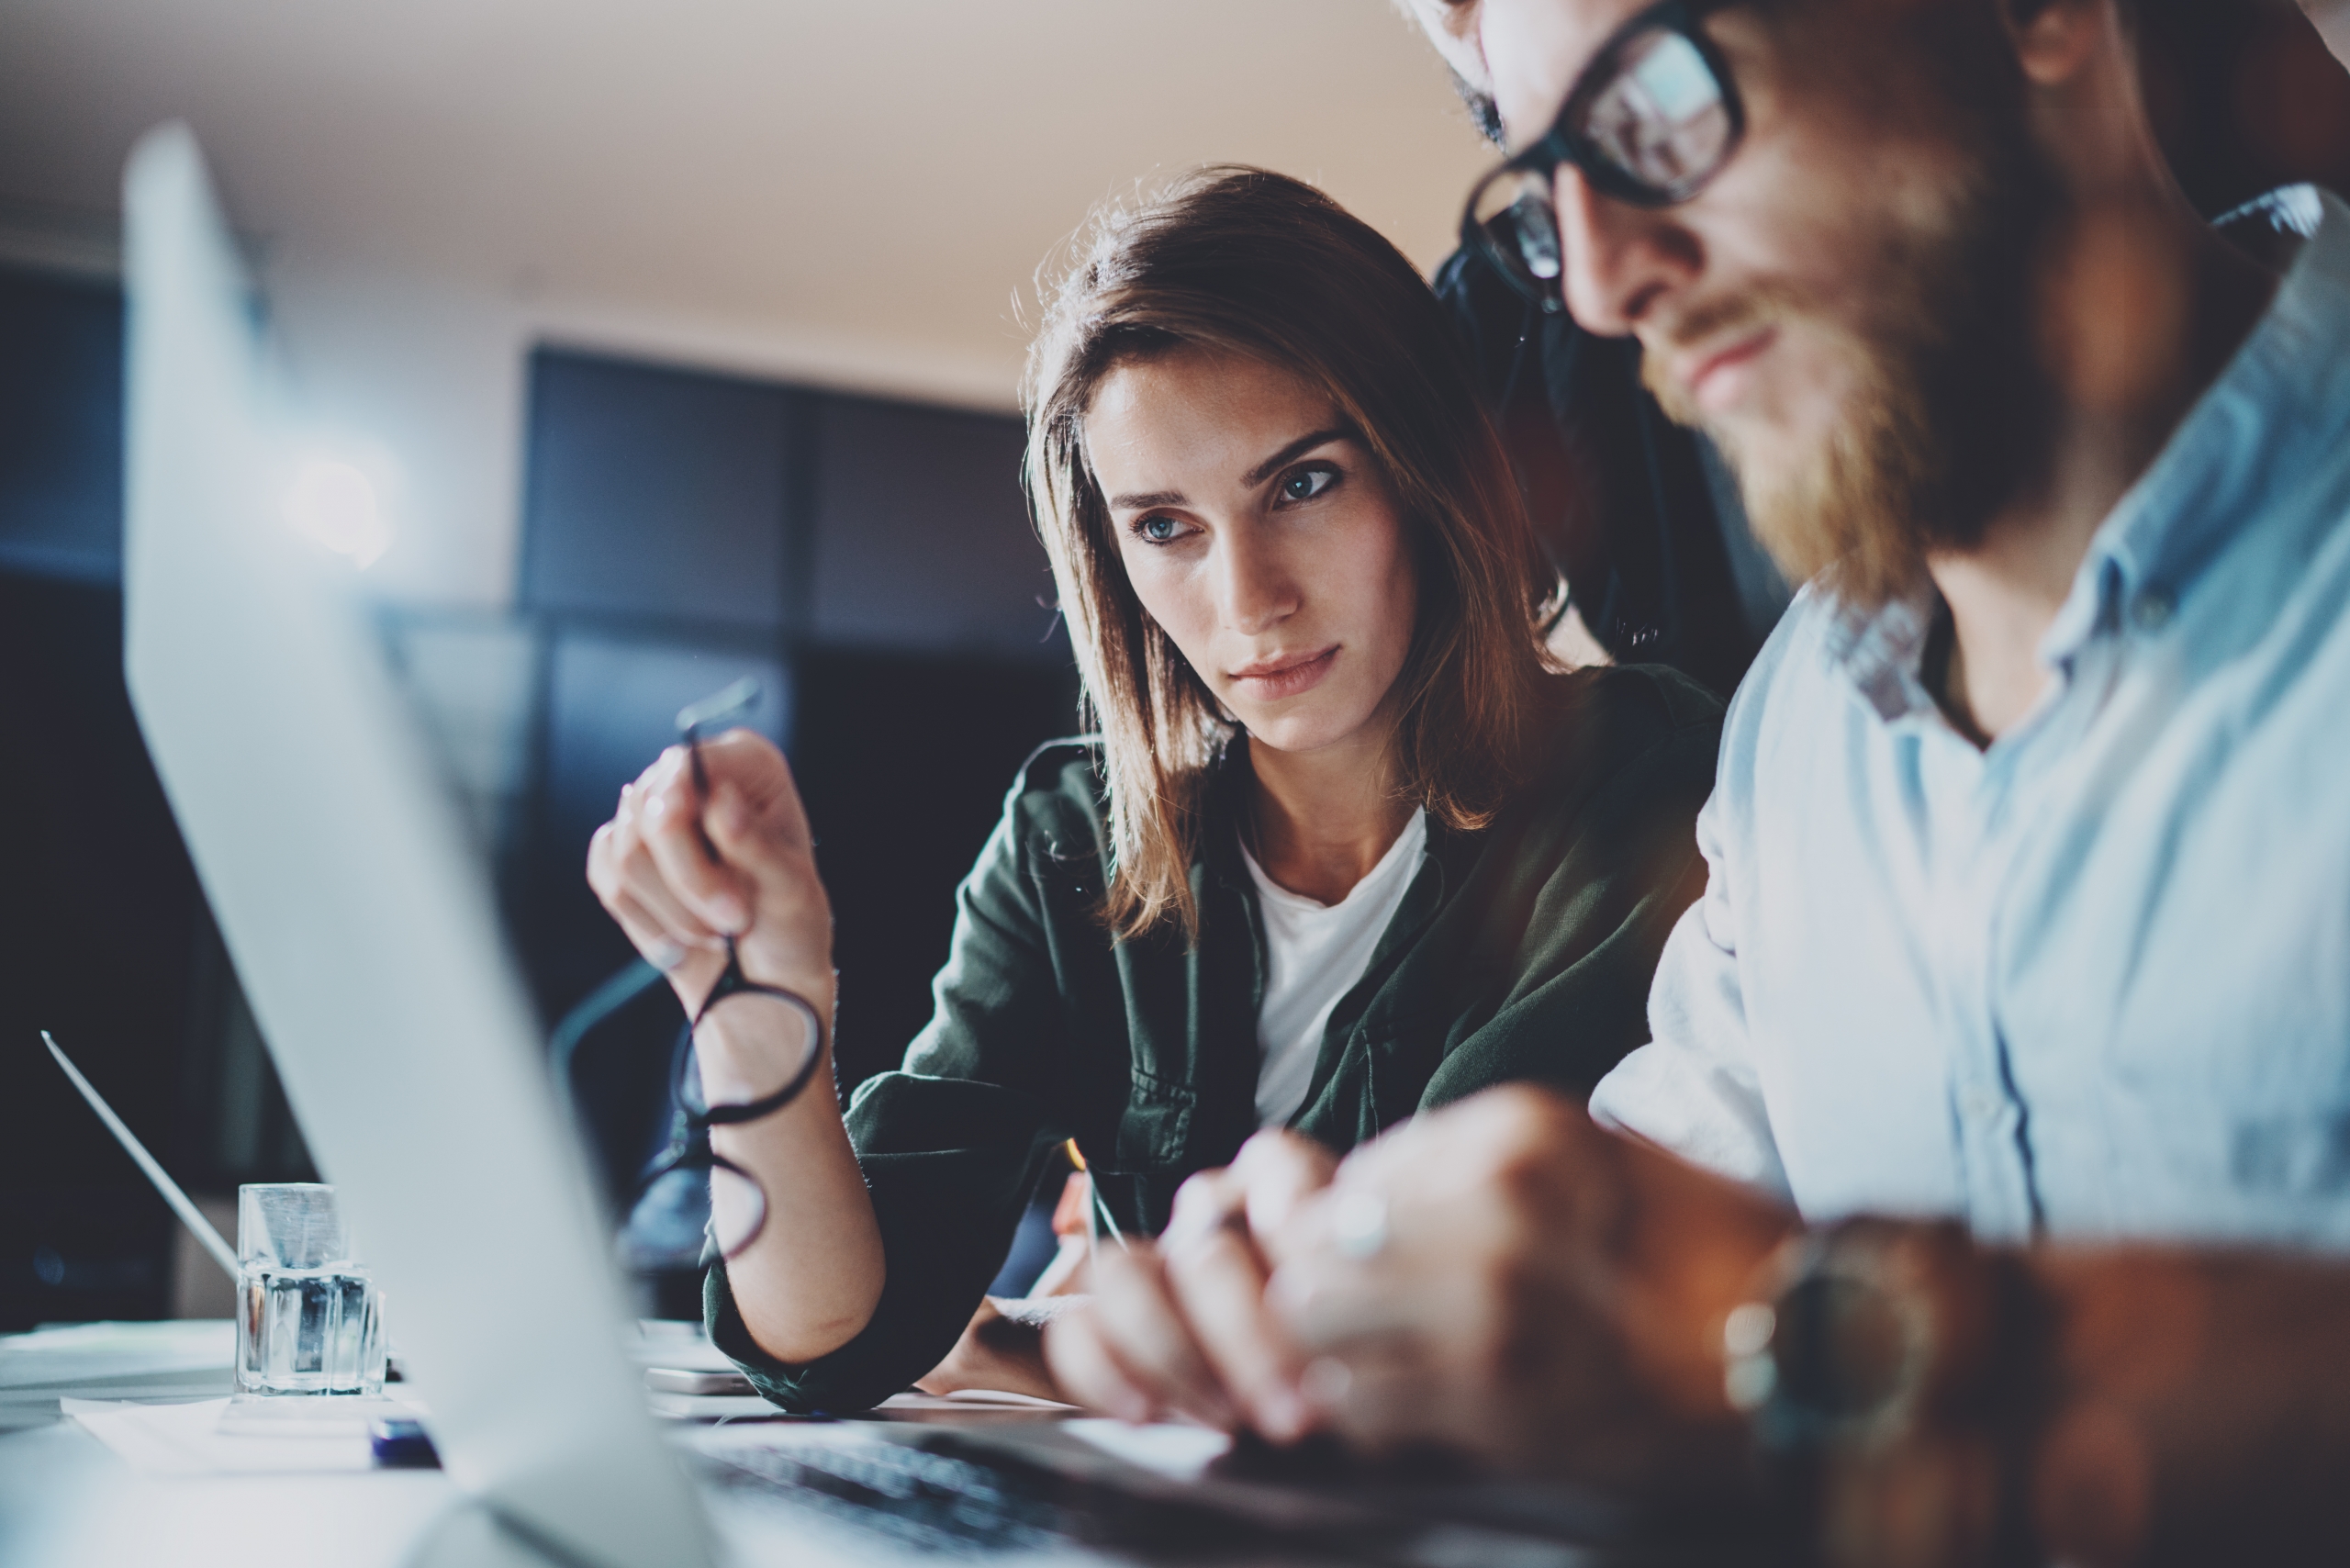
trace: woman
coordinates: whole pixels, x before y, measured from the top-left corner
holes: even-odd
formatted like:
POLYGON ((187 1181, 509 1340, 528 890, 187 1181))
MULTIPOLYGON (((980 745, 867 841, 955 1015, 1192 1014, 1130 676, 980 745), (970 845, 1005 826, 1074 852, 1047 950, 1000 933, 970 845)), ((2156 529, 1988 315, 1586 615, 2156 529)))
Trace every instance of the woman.
MULTIPOLYGON (((845 1116, 821 1093, 711 1132, 713 1149, 766 1194, 763 1223, 710 1274, 712 1336, 787 1408, 858 1409, 901 1389, 939 1362, 974 1316, 1030 1194, 1070 1138, 1091 1167, 1106 1231, 1156 1233, 1186 1176, 1225 1162, 1256 1129, 1287 1125, 1341 1151, 1421 1109, 1513 1078, 1587 1089, 1645 1035, 1644 996, 1664 935, 1701 885, 1691 823, 1709 787, 1718 717, 1710 698, 1664 670, 1548 668, 1536 633, 1553 577, 1532 543, 1505 462, 1426 284, 1389 243, 1305 185, 1256 170, 1210 170, 1139 211, 1112 217, 1056 298, 1030 361, 1028 482, 1099 735, 1046 746, 1026 763, 967 883, 934 1017, 898 1070, 863 1084, 845 1116)), ((691 1011, 724 970, 731 935, 743 975, 833 1013, 829 913, 789 769, 766 742, 743 731, 663 759, 632 788, 590 852, 590 882, 691 1011)), ((702 1043, 703 1075, 751 1079, 755 1041, 702 1043)), ((991 1382, 1054 1393, 1040 1356, 1014 1354, 991 1382)))

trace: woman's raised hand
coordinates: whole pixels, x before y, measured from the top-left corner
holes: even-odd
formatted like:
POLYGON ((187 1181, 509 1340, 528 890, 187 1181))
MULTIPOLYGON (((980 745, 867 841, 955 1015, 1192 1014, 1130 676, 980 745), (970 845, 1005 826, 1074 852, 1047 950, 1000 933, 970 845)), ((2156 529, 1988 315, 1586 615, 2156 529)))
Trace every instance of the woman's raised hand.
POLYGON ((696 1010, 724 968, 725 938, 734 936, 747 978, 798 991, 829 1021, 834 991, 830 902, 817 873, 806 816, 784 756, 769 741, 752 731, 736 729, 699 745, 710 796, 702 800, 687 748, 673 745, 622 791, 614 817, 593 835, 587 868, 590 886, 645 959, 664 970, 688 1011, 696 1010))
MULTIPOLYGON (((701 794, 688 750, 673 746, 623 792, 615 817, 593 836, 587 870, 593 889, 646 959, 664 969, 688 1014, 696 1013, 724 969, 726 939, 733 936, 745 979, 800 994, 829 1025, 835 998, 830 904, 815 867, 806 817, 785 759, 770 742, 740 728, 699 745, 709 796, 701 794)), ((745 1327, 761 1349, 785 1364, 801 1364, 835 1350, 866 1327, 879 1295, 885 1271, 878 1222, 832 1093, 802 1094, 769 1115, 711 1129, 711 1148, 760 1187, 767 1203, 755 1239, 726 1260, 728 1282, 745 1327)))

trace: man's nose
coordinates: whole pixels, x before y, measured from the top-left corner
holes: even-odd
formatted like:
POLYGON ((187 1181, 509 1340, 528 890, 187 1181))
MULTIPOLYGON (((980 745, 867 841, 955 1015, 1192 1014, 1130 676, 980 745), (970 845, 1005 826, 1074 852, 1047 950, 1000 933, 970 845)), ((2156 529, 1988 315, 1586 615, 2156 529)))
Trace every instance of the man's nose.
POLYGON ((1695 237, 1666 210, 1641 209, 1595 192, 1579 169, 1561 163, 1553 180, 1552 198, 1560 228, 1562 297, 1572 316, 1587 330, 1601 336, 1621 336, 1632 332, 1663 296, 1695 277, 1701 257, 1695 237))
POLYGON ((1264 525, 1248 525, 1225 530, 1217 587, 1226 624, 1235 630, 1252 636, 1275 627, 1299 608, 1301 599, 1296 578, 1264 525))

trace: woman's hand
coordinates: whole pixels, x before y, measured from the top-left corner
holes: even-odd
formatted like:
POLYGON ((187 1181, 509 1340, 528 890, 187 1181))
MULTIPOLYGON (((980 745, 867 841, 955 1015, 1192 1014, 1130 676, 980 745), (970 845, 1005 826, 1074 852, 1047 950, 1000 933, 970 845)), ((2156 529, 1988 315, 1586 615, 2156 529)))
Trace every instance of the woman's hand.
POLYGON ((1068 1399, 1046 1365, 1041 1342, 1045 1327, 1058 1316, 1082 1305, 1082 1296, 1064 1295, 1020 1298, 985 1297, 949 1356, 914 1384, 923 1392, 942 1395, 960 1390, 1007 1392, 1058 1401, 1068 1399))
POLYGON ((770 741, 738 728, 699 746, 711 796, 700 799, 687 748, 672 746, 622 792, 615 816, 594 834, 587 865, 589 884, 645 959, 664 970, 688 1012, 697 1009, 723 968, 725 938, 734 935, 746 977, 801 993, 829 1024, 834 990, 830 904, 817 872, 806 817, 785 758, 770 741))
POLYGON ((1248 1427, 1274 1440, 1292 1440, 1306 1431, 1309 1412, 1296 1387, 1301 1359, 1263 1301, 1270 1263, 1255 1238, 1287 1225, 1294 1209, 1326 1182, 1337 1160, 1326 1148, 1292 1134, 1272 1131, 1250 1139, 1230 1168, 1195 1174, 1179 1193, 1170 1224, 1158 1244, 1138 1240, 1127 1250, 1104 1242, 1096 1250, 1091 1300, 1056 1317, 1046 1333, 1045 1354, 1067 1397, 1136 1422, 1177 1415, 1227 1429, 1248 1427))
MULTIPOLYGON (((688 1014, 698 1011, 724 968, 726 938, 733 936, 747 980, 800 993, 829 1027, 835 998, 829 902, 816 870, 806 817, 783 756, 764 737, 739 728, 700 745, 710 793, 702 799, 687 750, 673 746, 624 791, 614 819, 596 833, 588 860, 589 884, 645 958, 664 969, 688 1014)), ((711 1148, 752 1178, 765 1195, 765 1220, 755 1239, 727 1260, 727 1281, 745 1327, 761 1348, 782 1363, 800 1364, 833 1351, 863 1329, 878 1301, 886 1272, 877 1218, 826 1076, 818 1088, 757 1120, 711 1128, 711 1148)), ((727 1036, 705 1030, 697 1048, 723 1053, 727 1036)), ((728 1063, 705 1059, 703 1071, 728 1074, 728 1063)))

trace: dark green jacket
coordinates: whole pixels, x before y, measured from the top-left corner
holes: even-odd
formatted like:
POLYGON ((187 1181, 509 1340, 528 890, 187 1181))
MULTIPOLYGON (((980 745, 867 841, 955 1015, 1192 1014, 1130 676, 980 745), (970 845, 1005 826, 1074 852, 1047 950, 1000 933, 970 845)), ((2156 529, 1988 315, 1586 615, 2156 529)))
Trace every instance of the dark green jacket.
MULTIPOLYGON (((886 1247, 886 1285, 868 1327, 840 1350, 796 1369, 763 1355, 735 1311, 722 1265, 711 1269, 706 1296, 711 1336, 771 1399, 791 1410, 855 1411, 906 1388, 950 1350, 1005 1257, 1017 1220, 1061 1140, 1075 1137, 1122 1228, 1156 1234, 1186 1176, 1227 1162, 1254 1130, 1264 948, 1255 890, 1237 848, 1246 767, 1227 764, 1211 788, 1192 881, 1202 917, 1196 947, 1166 932, 1113 943, 1101 922, 1106 820, 1095 746, 1077 740, 1046 745, 1030 758, 1008 797, 1004 816, 961 889, 950 957, 934 982, 936 1011, 899 1070, 862 1084, 846 1115, 886 1247)), ((1693 822, 1713 782, 1719 705, 1694 683, 1662 666, 1586 670, 1546 680, 1547 754, 1529 784, 1483 832, 1452 833, 1430 819, 1426 857, 1360 983, 1336 1005, 1295 1129, 1343 1151, 1414 1114, 1506 1081, 1539 1081, 1582 1095, 1646 1036, 1645 998, 1668 931, 1704 885, 1693 822)))

